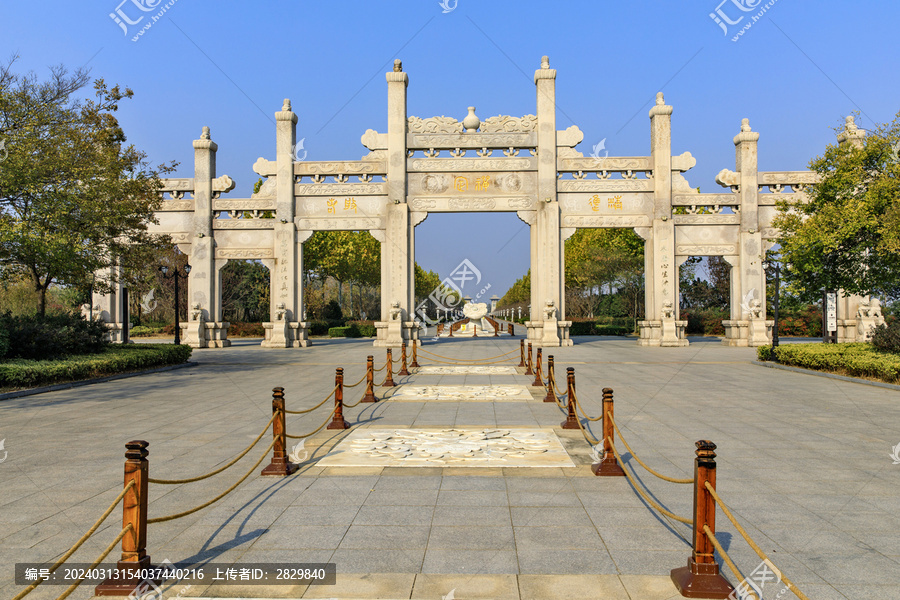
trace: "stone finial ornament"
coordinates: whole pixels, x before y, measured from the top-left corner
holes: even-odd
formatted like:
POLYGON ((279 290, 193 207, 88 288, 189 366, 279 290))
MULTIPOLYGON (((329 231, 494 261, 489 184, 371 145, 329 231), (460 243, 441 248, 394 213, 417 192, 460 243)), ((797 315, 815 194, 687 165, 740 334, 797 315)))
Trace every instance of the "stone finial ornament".
POLYGON ((849 142, 856 146, 862 146, 866 133, 865 129, 861 129, 855 124, 855 115, 848 115, 845 119, 845 124, 843 130, 838 133, 837 137, 838 143, 843 144, 849 142))
POLYGON ((855 123, 855 115, 848 115, 845 119, 845 131, 855 131, 859 129, 855 123))
POLYGON ((402 72, 402 62, 399 58, 394 60, 393 71, 396 72, 402 72))
POLYGON ((285 98, 283 103, 282 110, 282 111, 287 112, 292 110, 291 100, 289 98, 285 98))
POLYGON ((468 109, 468 114, 464 119, 462 123, 464 128, 467 132, 474 132, 480 127, 481 123, 480 119, 475 115, 475 106, 469 106, 468 109))
POLYGON ((541 68, 544 69, 549 69, 550 65, 549 64, 549 57, 546 55, 544 55, 541 60, 541 68))
POLYGON ((749 119, 747 118, 743 118, 745 119, 742 119, 741 131, 744 132, 748 132, 752 131, 752 129, 749 123, 749 119))
POLYGON ((211 131, 209 127, 205 125, 202 129, 201 139, 206 140, 210 140, 211 138, 211 131))
POLYGON ((660 91, 656 95, 656 105, 659 106, 663 106, 665 103, 664 97, 664 93, 660 91))

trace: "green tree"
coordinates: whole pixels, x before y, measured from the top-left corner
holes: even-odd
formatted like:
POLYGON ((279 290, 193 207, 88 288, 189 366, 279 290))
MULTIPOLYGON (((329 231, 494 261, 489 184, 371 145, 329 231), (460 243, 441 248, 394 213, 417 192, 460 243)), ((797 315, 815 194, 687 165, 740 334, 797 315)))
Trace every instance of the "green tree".
POLYGON ((417 263, 415 265, 415 292, 416 304, 427 297, 437 288, 441 286, 441 280, 439 275, 431 270, 427 271, 417 263))
MULTIPOLYGON (((175 165, 161 165, 153 171, 146 161, 146 155, 129 144, 114 114, 122 100, 133 96, 132 90, 107 86, 101 78, 94 82, 94 99, 81 100, 75 95, 89 83, 88 71, 79 70, 70 75, 63 66, 52 68, 49 80, 40 83, 34 73, 23 75, 13 73, 15 58, 0 70, 0 137, 8 154, 0 165, 0 262, 4 273, 28 277, 38 295, 38 313, 46 313, 47 291, 52 284, 83 285, 99 270, 118 264, 126 268, 146 263, 149 255, 162 246, 166 238, 149 234, 147 228, 160 204, 160 173, 170 172, 175 165)), ((95 290, 109 289, 113 281, 95 281, 95 290)))
POLYGON ((502 307, 506 307, 517 304, 530 302, 530 290, 531 286, 530 279, 530 268, 525 275, 517 280, 513 285, 504 295, 501 299, 498 305, 502 307))
POLYGON ((859 147, 852 144, 826 146, 824 154, 810 161, 810 168, 819 175, 819 181, 806 189, 808 202, 780 202, 774 225, 781 230, 781 252, 784 263, 783 273, 791 291, 806 301, 817 301, 823 289, 842 289, 849 293, 895 296, 900 292, 900 156, 900 112, 892 123, 879 126, 872 134, 866 136, 859 147))

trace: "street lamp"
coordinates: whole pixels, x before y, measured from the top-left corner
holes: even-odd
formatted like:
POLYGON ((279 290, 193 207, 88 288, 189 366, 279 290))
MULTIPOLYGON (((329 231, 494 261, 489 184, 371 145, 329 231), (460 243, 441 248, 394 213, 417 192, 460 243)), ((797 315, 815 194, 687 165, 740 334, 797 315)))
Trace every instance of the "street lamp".
POLYGON ((181 342, 180 337, 179 308, 179 278, 188 276, 191 270, 191 266, 187 263, 183 269, 183 273, 178 270, 177 266, 173 269, 171 274, 169 274, 170 268, 165 265, 160 266, 159 269, 164 279, 174 278, 175 294, 175 335, 174 344, 178 346, 181 342))

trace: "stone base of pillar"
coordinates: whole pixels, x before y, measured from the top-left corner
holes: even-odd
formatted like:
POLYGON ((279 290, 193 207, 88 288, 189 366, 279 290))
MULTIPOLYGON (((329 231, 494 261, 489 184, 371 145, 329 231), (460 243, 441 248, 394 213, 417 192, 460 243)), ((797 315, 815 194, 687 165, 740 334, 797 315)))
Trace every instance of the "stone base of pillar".
POLYGON ((558 321, 557 324, 559 329, 560 345, 561 347, 568 346, 573 346, 574 342, 570 338, 570 328, 573 322, 569 321, 558 321))
POLYGON ((231 346, 231 341, 227 339, 227 331, 230 326, 230 322, 215 322, 191 321, 182 325, 183 332, 182 337, 183 343, 193 348, 223 348, 231 346))
POLYGON ((541 324, 541 328, 540 347, 560 347, 560 339, 558 329, 557 320, 555 317, 550 319, 544 320, 541 324))
POLYGON ((309 347, 311 343, 308 338, 308 324, 305 322, 278 321, 274 323, 268 322, 262 324, 265 330, 265 338, 260 347, 273 348, 286 348, 309 347))
POLYGON ((404 341, 403 321, 395 320, 393 321, 383 321, 375 322, 377 337, 373 344, 374 347, 392 348, 401 348, 404 341))
POLYGON ((681 347, 688 346, 689 342, 686 337, 687 320, 683 320, 665 319, 665 320, 652 320, 639 321, 640 335, 637 341, 639 346, 652 347, 681 347))
POLYGON ((772 343, 771 333, 774 326, 774 320, 753 319, 749 320, 725 320, 722 322, 725 329, 725 336, 722 341, 723 345, 735 347, 755 347, 769 345, 772 343))
MULTIPOLYGON (((852 343, 858 341, 868 341, 865 337, 859 340, 859 330, 867 331, 866 323, 861 323, 856 320, 837 320, 837 343, 852 343)), ((874 327, 874 318, 870 326, 874 327)))
POLYGON ((526 321, 524 324, 526 328, 526 340, 529 341, 535 342, 535 341, 539 342, 542 337, 542 323, 537 321, 526 321))
POLYGON ((122 343, 124 338, 123 328, 121 323, 105 323, 107 331, 105 336, 107 341, 111 343, 122 343))

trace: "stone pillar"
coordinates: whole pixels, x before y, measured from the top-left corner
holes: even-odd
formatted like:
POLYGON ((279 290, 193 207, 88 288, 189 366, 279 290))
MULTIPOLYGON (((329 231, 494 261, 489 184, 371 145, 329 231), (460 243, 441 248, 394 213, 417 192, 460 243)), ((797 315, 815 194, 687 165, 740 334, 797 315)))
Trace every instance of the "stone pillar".
POLYGON ((674 223, 672 219, 671 122, 672 107, 665 105, 663 94, 659 92, 656 98, 656 104, 649 112, 651 123, 651 163, 653 167, 654 195, 653 219, 645 245, 645 320, 639 323, 641 333, 637 344, 644 346, 687 346, 688 342, 684 335, 685 323, 677 320, 677 284, 678 274, 675 256, 674 223))
MULTIPOLYGON (((873 328, 882 322, 881 315, 879 300, 874 300, 875 309, 872 300, 869 296, 855 295, 845 295, 841 289, 838 293, 837 314, 837 343, 844 343, 860 341, 868 341, 871 337, 873 328), (873 317, 877 313, 878 317, 873 317)), ((840 146, 849 145, 859 148, 863 145, 866 134, 865 130, 859 128, 855 123, 855 117, 851 115, 846 117, 844 129, 836 136, 840 146)))
POLYGON ((736 169, 739 181, 740 225, 737 260, 732 269, 731 319, 723 322, 726 332, 723 344, 731 346, 763 346, 771 343, 771 330, 775 322, 766 320, 766 279, 763 267, 764 249, 759 225, 758 210, 758 185, 757 148, 759 133, 752 131, 748 119, 743 119, 740 133, 734 139, 736 150, 736 169))
POLYGON ((221 321, 221 295, 219 271, 224 262, 217 265, 212 226, 212 216, 213 202, 212 181, 216 176, 216 160, 217 144, 211 140, 209 127, 204 127, 200 139, 193 141, 195 152, 194 201, 190 263, 192 268, 188 278, 188 303, 189 321, 185 326, 184 342, 194 348, 225 347, 231 345, 227 338, 227 331, 229 324, 221 321))
POLYGON ((380 347, 400 347, 404 340, 411 338, 410 330, 415 327, 413 316, 414 287, 412 283, 414 259, 414 249, 411 243, 411 227, 406 195, 407 191, 407 97, 408 75, 402 71, 402 62, 395 59, 393 71, 386 74, 388 90, 387 174, 388 205, 385 212, 385 224, 384 239, 381 245, 382 266, 381 273, 381 321, 376 324, 378 336, 373 345, 380 347))
POLYGON ((124 341, 123 328, 123 317, 125 313, 123 305, 124 298, 122 280, 124 270, 119 267, 112 267, 95 272, 95 280, 111 286, 112 290, 108 293, 92 292, 91 305, 82 305, 82 313, 86 319, 92 316, 94 320, 102 321, 107 327, 107 339, 113 343, 120 343, 124 341))
POLYGON ((532 239, 531 317, 529 324, 533 341, 536 347, 558 347, 567 336, 567 327, 560 324, 565 321, 562 313, 564 293, 562 241, 560 227, 560 208, 557 196, 557 153, 555 87, 556 69, 550 69, 548 56, 543 56, 541 63, 541 68, 535 71, 537 126, 537 168, 538 174, 537 195, 538 203, 533 231, 537 233, 532 239))
POLYGON ((294 149, 296 142, 296 125, 299 118, 292 112, 290 99, 285 99, 281 111, 275 113, 276 128, 276 220, 273 233, 274 241, 270 312, 270 321, 273 333, 261 344, 265 347, 299 347, 308 345, 305 323, 302 323, 302 245, 294 222, 295 212, 294 189, 294 149))

